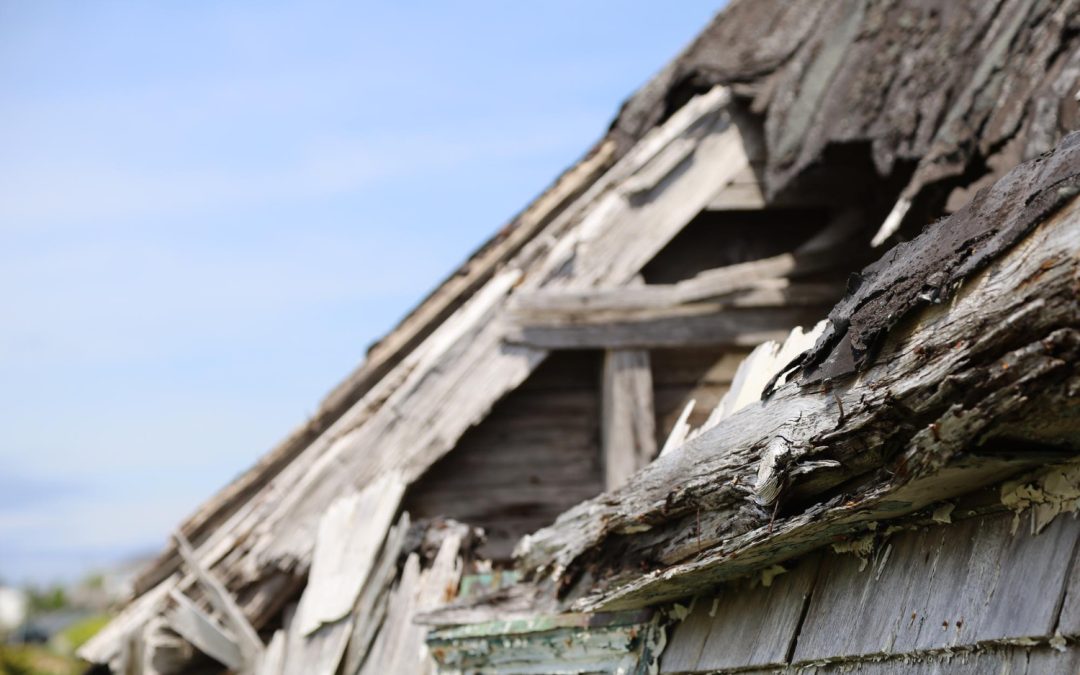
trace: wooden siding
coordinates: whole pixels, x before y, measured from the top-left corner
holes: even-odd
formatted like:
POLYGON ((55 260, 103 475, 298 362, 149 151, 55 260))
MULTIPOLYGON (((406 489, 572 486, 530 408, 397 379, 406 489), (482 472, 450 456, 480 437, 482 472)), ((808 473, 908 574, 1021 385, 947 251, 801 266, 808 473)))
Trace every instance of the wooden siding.
MULTIPOLYGON (((1037 536, 1023 526, 1013 535, 1014 515, 1006 513, 968 519, 951 525, 905 531, 875 542, 865 558, 830 550, 821 556, 809 556, 773 580, 772 585, 749 590, 735 583, 713 596, 698 598, 689 617, 673 629, 670 642, 662 657, 662 673, 676 673, 799 665, 805 666, 824 661, 917 657, 928 664, 877 664, 872 672, 891 673, 960 672, 932 655, 1013 641, 1046 644, 1058 634, 1074 637, 1075 567, 1080 519, 1062 515, 1037 536)), ((1015 672, 1077 672, 1064 670, 1029 670, 1015 672)), ((976 661, 1000 657, 968 655, 976 661)), ((845 672, 838 666, 821 672, 845 672)), ((1006 661, 1020 656, 1005 654, 1006 661)))
POLYGON ((499 561, 507 561, 518 538, 552 522, 557 515, 574 504, 604 491, 599 447, 599 393, 601 353, 597 352, 569 351, 552 354, 521 387, 501 400, 483 422, 469 430, 451 453, 435 464, 409 489, 403 505, 414 519, 444 516, 486 529, 488 540, 478 554, 499 561))
POLYGON ((704 424, 709 415, 729 388, 738 365, 748 355, 750 349, 734 348, 699 348, 695 349, 657 349, 650 352, 653 373, 654 397, 658 442, 661 446, 670 433, 678 417, 691 399, 697 401, 689 419, 691 427, 697 428, 704 424))

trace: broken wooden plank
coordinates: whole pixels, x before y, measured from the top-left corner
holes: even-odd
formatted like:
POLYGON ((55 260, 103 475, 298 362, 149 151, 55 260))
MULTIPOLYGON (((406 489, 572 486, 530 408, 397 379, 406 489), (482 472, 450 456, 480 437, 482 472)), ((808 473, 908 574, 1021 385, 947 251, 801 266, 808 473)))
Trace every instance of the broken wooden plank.
POLYGON ((375 479, 357 493, 341 497, 331 505, 320 521, 307 585, 294 618, 302 635, 308 635, 316 631, 321 625, 336 622, 349 615, 376 562, 376 557, 404 494, 405 484, 399 473, 392 471, 375 479))
POLYGON ((262 641, 228 590, 210 571, 203 567, 196 554, 186 539, 179 531, 174 536, 179 553, 185 564, 198 580, 200 585, 212 607, 221 614, 224 622, 235 636, 245 664, 245 668, 253 668, 261 661, 264 648, 262 641))
MULTIPOLYGON (((287 628, 282 628, 275 631, 269 643, 255 675, 283 675, 283 671, 285 660, 285 652, 287 637, 287 628)), ((286 627, 289 622, 285 622, 286 627)))
POLYGON ((352 612, 353 623, 346 651, 343 660, 345 673, 355 674, 359 672, 385 616, 392 583, 397 570, 397 562, 409 530, 410 520, 408 513, 403 513, 397 524, 390 530, 380 552, 377 565, 369 576, 352 612))
POLYGON ((652 378, 648 351, 638 350, 608 350, 604 357, 601 393, 602 406, 601 423, 601 445, 606 489, 610 490, 620 486, 636 471, 650 462, 656 456, 655 421, 652 378))
POLYGON ((686 405, 676 421, 660 452, 660 456, 664 456, 670 453, 684 443, 690 431, 689 418, 696 404, 696 400, 691 399, 686 405))
POLYGON ((411 553, 406 561, 402 574, 388 601, 388 610, 379 633, 359 671, 361 675, 389 673, 415 673, 419 675, 435 673, 435 662, 428 653, 428 648, 425 642, 426 628, 415 622, 416 615, 452 600, 456 593, 462 570, 459 553, 467 528, 455 523, 445 533, 437 554, 429 569, 421 570, 419 555, 411 553))
POLYGON ((182 594, 174 591, 170 596, 176 605, 165 613, 165 617, 170 627, 199 650, 222 664, 235 671, 241 670, 245 664, 242 652, 233 637, 211 617, 182 594))
POLYGON ((358 619, 367 623, 370 618, 367 613, 357 614, 358 601, 370 587, 373 594, 380 595, 404 535, 400 528, 389 528, 389 524, 398 508, 405 486, 398 472, 391 471, 375 480, 359 492, 343 496, 333 503, 320 520, 308 583, 300 599, 286 635, 282 670, 285 675, 304 672, 336 672, 358 619), (380 552, 390 560, 379 560, 380 552), (372 578, 377 570, 380 576, 372 578))
POLYGON ((737 411, 761 399, 762 394, 770 381, 797 355, 811 346, 824 329, 824 322, 820 322, 806 332, 799 326, 794 327, 782 344, 768 341, 757 346, 738 367, 728 391, 710 415, 702 431, 711 428, 737 411))

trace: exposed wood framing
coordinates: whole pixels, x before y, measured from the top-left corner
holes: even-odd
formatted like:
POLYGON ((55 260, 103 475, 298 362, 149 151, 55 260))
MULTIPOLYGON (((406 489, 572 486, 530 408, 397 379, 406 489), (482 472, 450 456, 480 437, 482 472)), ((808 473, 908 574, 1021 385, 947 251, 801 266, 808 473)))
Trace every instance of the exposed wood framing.
POLYGON ((623 485, 632 474, 649 463, 657 455, 652 379, 648 352, 640 350, 608 350, 604 357, 601 391, 602 401, 601 440, 606 490, 610 490, 623 485))
MULTIPOLYGON (((742 0, 731 3, 684 52, 626 102, 605 138, 428 298, 368 354, 368 360, 328 396, 311 419, 195 513, 180 530, 200 548, 210 533, 223 527, 286 466, 328 430, 464 302, 540 234, 552 234, 552 226, 585 191, 603 183, 613 165, 656 139, 655 130, 690 88, 701 91, 718 84, 731 84, 764 119, 770 157, 755 157, 753 177, 744 171, 721 179, 732 188, 709 202, 719 209, 732 200, 745 205, 756 204, 757 195, 746 192, 761 177, 767 194, 780 192, 833 146, 865 147, 878 175, 861 169, 858 179, 873 180, 903 172, 895 167, 917 159, 919 167, 904 196, 905 203, 917 203, 941 183, 949 190, 972 166, 989 167, 996 173, 1049 148, 1062 133, 1077 126, 1078 107, 1073 95, 1080 84, 1080 56, 1072 23, 1078 3, 1043 0, 964 0, 931 7, 910 3, 869 4, 857 1, 824 5, 816 0, 742 0), (896 86, 881 88, 883 73, 892 73, 896 86)), ((171 549, 137 581, 136 592, 141 595, 177 570, 179 558, 171 549)), ((909 221, 924 211, 913 207, 909 221)))
MULTIPOLYGON (((1065 412, 1075 403, 1068 394, 1077 384, 1074 364, 1080 353, 1080 309, 1075 296, 1080 274, 1080 201, 1073 201, 965 284, 949 304, 926 308, 893 334, 877 359, 855 381, 823 391, 784 385, 769 401, 749 406, 637 475, 632 485, 585 503, 522 543, 521 567, 535 578, 555 577, 572 607, 582 610, 625 609, 686 596, 713 584, 805 552, 836 535, 861 529, 867 521, 896 516, 1005 477, 1047 457, 1039 454, 1004 455, 976 450, 998 436, 1052 442, 1063 454, 1080 450, 1080 417, 1065 412), (783 504, 815 504, 786 514, 783 504), (779 501, 761 498, 764 492, 779 496, 779 501)), ((947 220, 925 236, 951 231, 947 220)), ((1013 194, 1013 209, 1027 208, 1013 194)))
MULTIPOLYGON (((480 421, 499 398, 520 384, 545 356, 544 351, 506 345, 503 316, 507 297, 516 288, 610 286, 625 285, 713 197, 717 184, 746 167, 747 159, 739 134, 726 112, 730 94, 722 87, 695 98, 654 131, 545 228, 546 235, 536 238, 351 408, 208 536, 197 553, 202 567, 214 570, 232 588, 245 588, 244 609, 252 624, 262 625, 280 608, 283 581, 308 572, 319 518, 337 496, 364 487, 377 477, 398 470, 407 484, 453 447, 466 429, 480 421)), ((131 629, 162 610, 159 598, 175 587, 186 593, 195 579, 177 573, 137 600, 82 650, 85 657, 95 662, 107 662, 131 629)))
POLYGON ((556 286, 515 294, 510 304, 512 326, 508 332, 508 341, 546 349, 585 348, 643 348, 721 345, 753 346, 768 340, 781 339, 792 326, 813 324, 843 295, 842 283, 798 280, 802 277, 841 268, 853 233, 863 225, 856 212, 844 211, 822 230, 793 252, 759 260, 704 271, 687 280, 668 285, 629 285, 617 288, 568 289, 556 286))

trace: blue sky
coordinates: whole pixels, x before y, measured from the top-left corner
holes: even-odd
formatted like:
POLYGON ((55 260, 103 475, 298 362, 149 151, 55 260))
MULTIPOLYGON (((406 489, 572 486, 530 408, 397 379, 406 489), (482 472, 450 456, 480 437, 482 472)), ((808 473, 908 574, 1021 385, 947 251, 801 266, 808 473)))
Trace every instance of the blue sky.
POLYGON ((159 547, 177 522, 311 413, 324 393, 362 359, 365 348, 601 135, 623 99, 675 54, 712 17, 718 2, 575 1, 542 2, 296 2, 0 2, 0 375, 0 577, 9 581, 71 579, 91 568, 159 547))

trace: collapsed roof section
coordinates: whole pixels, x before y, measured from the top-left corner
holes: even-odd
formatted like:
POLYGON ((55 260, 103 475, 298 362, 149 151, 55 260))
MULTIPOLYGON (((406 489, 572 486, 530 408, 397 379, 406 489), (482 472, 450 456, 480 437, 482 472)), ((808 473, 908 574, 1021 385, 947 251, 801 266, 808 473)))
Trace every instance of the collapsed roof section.
MULTIPOLYGON (((571 509, 554 524, 524 539, 517 554, 524 581, 483 598, 459 600, 420 619, 437 628, 428 641, 448 672, 571 672, 575 670, 688 673, 813 668, 834 672, 880 667, 882 673, 937 672, 959 654, 971 672, 1016 663, 1032 672, 1065 672, 1080 656, 1072 641, 1080 636, 1080 575, 1076 571, 1077 521, 1056 516, 1080 511, 1080 240, 1080 132, 1065 138, 1052 152, 1016 168, 962 209, 864 271, 869 286, 908 275, 934 282, 953 275, 920 309, 899 311, 879 350, 866 357, 857 376, 846 370, 825 384, 811 370, 711 425, 634 476, 631 483, 571 509), (1021 513, 1031 532, 1017 534, 1021 513), (969 265, 955 274, 957 258, 969 265)), ((904 285, 868 292, 859 285, 834 309, 830 324, 850 326, 869 298, 882 297, 904 307, 904 285)), ((785 361, 774 358, 745 364, 758 372, 756 392, 785 361)), ((838 342, 827 333, 801 359, 832 350, 838 342)))

